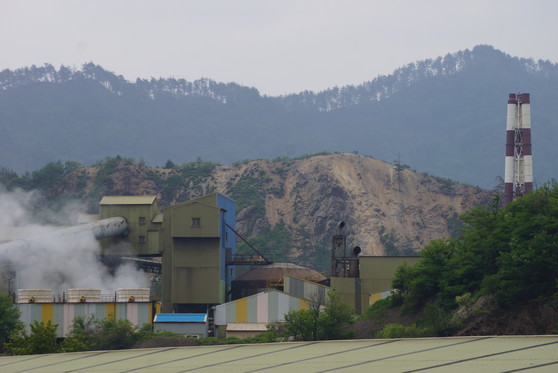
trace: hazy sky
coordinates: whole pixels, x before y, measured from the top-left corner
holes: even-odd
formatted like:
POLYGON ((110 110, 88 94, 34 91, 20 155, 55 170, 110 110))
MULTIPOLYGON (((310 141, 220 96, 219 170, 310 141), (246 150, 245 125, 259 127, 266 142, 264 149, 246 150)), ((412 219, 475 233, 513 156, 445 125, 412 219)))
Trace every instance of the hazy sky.
POLYGON ((311 90, 318 91, 331 87, 362 83, 419 59, 433 58, 483 44, 489 44, 513 56, 543 59, 558 63, 558 1, 554 0, 367 0, 200 0, 196 1, 160 0, 154 1, 132 0, 0 0, 0 70, 47 63, 79 67, 86 62, 93 62, 128 79, 170 77, 192 80, 205 77, 224 82, 232 81, 259 89, 262 94, 275 95, 311 90))

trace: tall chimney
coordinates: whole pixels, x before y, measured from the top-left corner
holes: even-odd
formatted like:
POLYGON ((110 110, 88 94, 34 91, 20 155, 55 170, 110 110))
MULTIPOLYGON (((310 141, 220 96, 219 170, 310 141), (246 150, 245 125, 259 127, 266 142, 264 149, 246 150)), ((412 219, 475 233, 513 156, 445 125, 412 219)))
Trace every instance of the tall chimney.
POLYGON ((507 113, 506 136, 506 150, 504 183, 504 204, 507 204, 516 198, 520 197, 533 190, 532 152, 531 133, 530 100, 530 96, 527 92, 522 94, 509 94, 507 113))
POLYGON ((514 188, 514 167, 515 133, 517 110, 517 103, 516 94, 509 94, 507 110, 506 139, 505 165, 504 184, 504 204, 507 204, 513 200, 514 196, 513 190, 514 188))

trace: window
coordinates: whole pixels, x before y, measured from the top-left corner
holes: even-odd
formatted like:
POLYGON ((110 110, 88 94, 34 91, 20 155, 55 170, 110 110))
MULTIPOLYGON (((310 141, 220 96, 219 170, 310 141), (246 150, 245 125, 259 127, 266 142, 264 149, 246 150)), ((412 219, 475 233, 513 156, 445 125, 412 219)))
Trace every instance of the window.
POLYGON ((138 237, 138 242, 141 243, 145 243, 146 241, 146 237, 142 235, 138 237))
POLYGON ((139 217, 139 224, 145 224, 146 222, 146 217, 139 217))
POLYGON ((192 218, 192 227, 195 228, 200 228, 201 226, 201 218, 192 218))

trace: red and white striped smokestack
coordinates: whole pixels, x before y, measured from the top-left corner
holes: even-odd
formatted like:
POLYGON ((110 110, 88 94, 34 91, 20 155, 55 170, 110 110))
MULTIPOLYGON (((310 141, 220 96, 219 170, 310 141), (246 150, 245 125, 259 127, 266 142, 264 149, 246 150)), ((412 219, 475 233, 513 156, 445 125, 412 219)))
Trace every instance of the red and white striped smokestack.
POLYGON ((509 94, 507 114, 506 137, 506 150, 504 184, 504 205, 517 198, 533 190, 532 152, 531 133, 530 100, 530 96, 527 92, 522 94, 509 94))
POLYGON ((522 156, 523 160, 522 164, 523 168, 522 172, 523 176, 523 183, 522 194, 527 193, 533 190, 533 181, 532 158, 531 126, 530 101, 530 96, 527 92, 518 96, 518 104, 520 105, 521 121, 520 120, 521 128, 520 128, 522 143, 522 156))
POLYGON ((514 191, 514 163, 515 141, 515 133, 517 113, 517 101, 516 94, 509 94, 507 112, 506 137, 505 169, 504 180, 504 205, 512 201, 514 196, 513 189, 514 191))

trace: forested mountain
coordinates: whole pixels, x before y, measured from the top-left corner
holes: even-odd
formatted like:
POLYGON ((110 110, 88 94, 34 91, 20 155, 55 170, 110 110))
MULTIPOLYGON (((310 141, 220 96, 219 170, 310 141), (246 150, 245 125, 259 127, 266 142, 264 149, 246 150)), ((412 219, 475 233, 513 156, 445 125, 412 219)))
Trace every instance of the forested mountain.
POLYGON ((51 161, 72 160, 90 164, 106 156, 122 155, 144 161, 150 165, 163 165, 169 158, 178 163, 190 162, 197 158, 227 164, 240 160, 300 155, 325 151, 357 152, 388 161, 397 160, 420 171, 484 187, 494 187, 497 176, 503 176, 506 107, 507 93, 531 92, 535 182, 541 183, 555 176, 554 161, 558 156, 558 149, 553 142, 558 134, 554 121, 558 116, 553 94, 558 82, 558 64, 512 57, 489 46, 478 46, 473 49, 408 64, 388 76, 381 76, 360 85, 335 88, 317 93, 306 91, 298 94, 276 97, 261 96, 256 89, 204 79, 192 82, 172 78, 129 81, 92 63, 86 64, 80 69, 46 66, 0 71, 0 165, 19 172, 35 170, 51 161))

